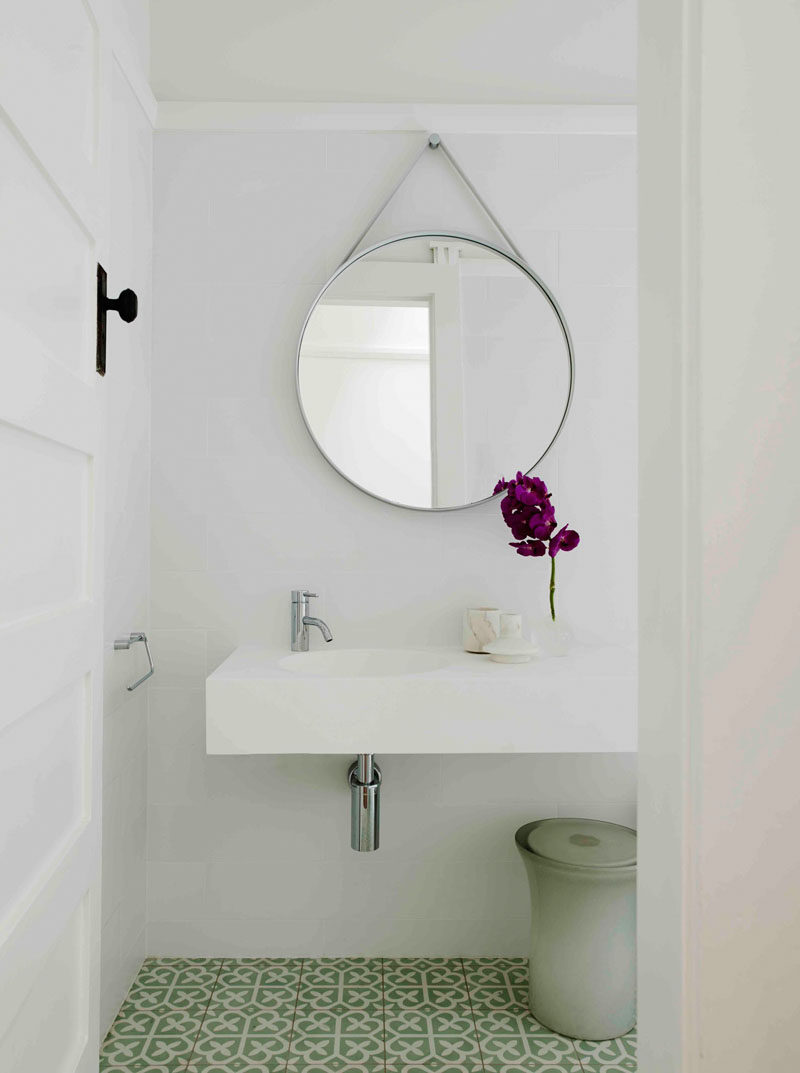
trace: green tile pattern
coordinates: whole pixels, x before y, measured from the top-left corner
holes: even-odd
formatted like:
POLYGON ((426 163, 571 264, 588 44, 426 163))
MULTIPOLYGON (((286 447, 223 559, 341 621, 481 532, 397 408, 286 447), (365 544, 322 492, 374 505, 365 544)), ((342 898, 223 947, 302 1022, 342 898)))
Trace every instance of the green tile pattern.
POLYGON ((620 1039, 600 1042, 572 1040, 542 1027, 527 1010, 527 968, 524 958, 330 958, 308 959, 276 958, 207 959, 147 958, 102 1046, 100 1073, 549 1073, 637 1073, 635 1031, 620 1039))
POLYGON ((617 1039, 599 1042, 587 1041, 576 1041, 576 1047, 584 1073, 637 1073, 636 1028, 626 1035, 617 1039))
POLYGON ((101 1051, 100 1073, 175 1073, 185 1070, 195 1041, 200 1031, 220 973, 221 960, 207 959, 150 958, 145 961, 108 1034, 101 1051))

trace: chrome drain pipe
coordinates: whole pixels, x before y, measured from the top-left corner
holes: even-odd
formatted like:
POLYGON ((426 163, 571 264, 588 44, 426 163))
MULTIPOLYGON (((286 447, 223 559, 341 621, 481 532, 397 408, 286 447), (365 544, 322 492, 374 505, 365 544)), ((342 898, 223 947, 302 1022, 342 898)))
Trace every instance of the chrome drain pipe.
POLYGON ((359 754, 348 770, 348 776, 351 798, 351 849, 361 852, 369 852, 379 849, 380 805, 381 769, 375 762, 373 754, 359 754))

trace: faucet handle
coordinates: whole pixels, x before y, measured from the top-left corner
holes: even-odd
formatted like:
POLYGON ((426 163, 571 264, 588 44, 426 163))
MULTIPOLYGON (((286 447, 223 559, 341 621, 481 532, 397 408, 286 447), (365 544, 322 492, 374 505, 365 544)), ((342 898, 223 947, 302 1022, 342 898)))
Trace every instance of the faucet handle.
POLYGON ((306 599, 317 597, 317 594, 306 590, 301 590, 292 590, 292 603, 305 603, 306 599))
POLYGON ((303 596, 307 598, 318 598, 318 594, 308 591, 304 591, 303 596))

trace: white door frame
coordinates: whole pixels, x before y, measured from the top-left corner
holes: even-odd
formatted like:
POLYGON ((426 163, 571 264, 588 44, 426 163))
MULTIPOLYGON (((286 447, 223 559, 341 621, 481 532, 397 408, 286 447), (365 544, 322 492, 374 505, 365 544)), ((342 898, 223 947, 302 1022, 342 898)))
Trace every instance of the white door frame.
POLYGON ((695 60, 696 34, 688 4, 640 0, 639 169, 639 280, 640 284, 639 395, 639 647, 638 864, 639 1068, 659 1073, 690 1073, 691 1051, 688 915, 692 878, 690 762, 694 751, 696 632, 696 516, 691 506, 696 490, 697 293, 691 285, 697 218, 695 60), (671 554, 664 554, 667 534, 672 542, 671 554))
POLYGON ((646 1073, 741 1073, 799 1067, 800 1045, 796 1028, 800 972, 800 798, 797 769, 800 752, 800 664, 798 650, 800 495, 796 463, 800 455, 799 151, 796 137, 800 74, 796 58, 800 13, 796 0, 685 0, 640 0, 640 471, 639 992, 640 1068, 646 1073))

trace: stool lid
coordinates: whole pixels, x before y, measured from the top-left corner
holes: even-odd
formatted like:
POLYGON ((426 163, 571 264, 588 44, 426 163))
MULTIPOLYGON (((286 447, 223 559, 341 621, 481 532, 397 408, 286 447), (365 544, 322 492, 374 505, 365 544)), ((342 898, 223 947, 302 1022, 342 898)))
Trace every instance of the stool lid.
POLYGON ((530 850, 538 856, 564 864, 589 867, 618 867, 636 865, 636 832, 629 828, 612 823, 587 819, 556 818, 543 820, 529 825, 524 840, 530 850))

